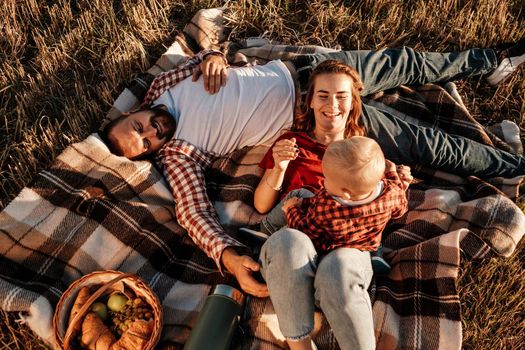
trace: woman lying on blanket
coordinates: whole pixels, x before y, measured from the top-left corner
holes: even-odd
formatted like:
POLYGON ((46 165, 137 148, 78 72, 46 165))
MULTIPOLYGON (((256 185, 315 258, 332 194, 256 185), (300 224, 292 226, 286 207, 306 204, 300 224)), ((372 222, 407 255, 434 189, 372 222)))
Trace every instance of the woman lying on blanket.
MULTIPOLYGON (((380 196, 383 201, 387 199, 381 195, 385 183, 392 184, 403 190, 402 201, 406 202, 404 192, 412 178, 408 167, 403 166, 395 167, 391 162, 387 162, 387 173, 391 176, 386 183, 380 181, 385 175, 384 157, 378 145, 372 139, 355 137, 346 144, 338 144, 336 148, 339 159, 337 163, 329 162, 325 159, 321 167, 321 160, 328 145, 335 141, 354 136, 362 136, 365 132, 361 120, 362 108, 360 94, 362 83, 356 71, 350 67, 337 61, 324 61, 315 69, 310 78, 311 82, 316 84, 316 88, 309 86, 306 98, 306 111, 296 118, 295 131, 285 133, 279 137, 260 163, 260 167, 266 170, 255 192, 254 204, 259 213, 269 213, 261 222, 259 230, 266 234, 272 234, 285 225, 304 231, 307 227, 333 231, 342 236, 341 228, 327 229, 326 224, 343 225, 345 231, 353 231, 351 218, 359 215, 355 212, 346 218, 339 212, 338 219, 349 219, 348 223, 325 220, 323 225, 319 226, 323 218, 315 218, 315 222, 309 223, 307 213, 313 213, 313 208, 302 208, 301 215, 292 209, 295 219, 292 225, 283 212, 293 202, 298 203, 293 197, 310 197, 322 187, 323 183, 345 183, 346 189, 339 194, 329 191, 341 204, 351 199, 353 205, 370 203, 380 196), (345 182, 341 177, 346 176, 342 168, 334 165, 338 164, 344 165, 345 171, 354 173, 345 182), (382 159, 380 172, 374 159, 382 159), (279 198, 281 203, 269 212, 279 198), (298 220, 302 216, 307 216, 306 220, 298 220)), ((373 266, 375 272, 385 272, 390 266, 374 251, 373 266)), ((375 203, 372 210, 370 206, 360 208, 383 216, 391 211, 393 206, 384 206, 379 209, 375 203)), ((379 244, 381 231, 390 215, 374 222, 380 234, 374 248, 379 244)), ((328 205, 325 199, 321 210, 333 218, 337 211, 330 212, 332 205, 328 205)), ((400 206, 400 202, 396 200, 393 204, 395 209, 400 206)), ((328 244, 333 247, 338 245, 335 241, 328 244)), ((383 191, 391 196, 392 191, 383 191)), ((401 216, 404 211, 395 216, 401 216)), ((241 229, 246 232, 251 230, 241 229)))
MULTIPOLYGON (((145 103, 166 106, 169 113, 160 114, 148 109, 124 115, 107 126, 102 134, 111 151, 132 159, 149 155, 159 151, 158 156, 176 203, 177 220, 197 245, 213 259, 221 271, 225 269, 235 275, 242 289, 255 296, 267 296, 266 285, 257 282, 252 275, 260 266, 243 252, 244 246, 226 233, 218 222, 217 215, 206 194, 204 171, 215 158, 245 146, 252 146, 271 140, 279 130, 292 124, 296 87, 304 91, 309 72, 322 61, 333 59, 346 63, 356 69, 363 81, 363 95, 406 84, 413 84, 460 79, 476 74, 488 74, 491 83, 496 84, 505 79, 516 66, 525 60, 525 38, 507 50, 473 49, 455 53, 421 53, 408 48, 373 51, 341 51, 324 54, 300 55, 285 64, 279 60, 260 66, 226 69, 227 65, 220 53, 201 52, 183 66, 157 76, 148 92, 145 103), (205 85, 192 82, 190 76, 202 71, 205 85), (228 83, 224 84, 227 71, 228 83)), ((523 157, 480 144, 466 138, 410 123, 364 102, 361 118, 367 135, 379 143, 387 159, 402 164, 421 164, 462 175, 476 175, 484 178, 496 176, 514 177, 525 173, 525 161, 523 157)))
POLYGON ((340 347, 344 349, 375 349, 375 341, 371 303, 367 292, 372 276, 369 252, 379 248, 382 231, 389 220, 403 215, 407 209, 406 190, 412 178, 408 167, 397 167, 385 159, 379 145, 371 139, 363 136, 364 132, 360 116, 362 108, 360 94, 362 84, 357 73, 353 68, 336 61, 325 61, 318 65, 311 75, 306 97, 306 111, 295 120, 294 131, 281 135, 259 164, 266 170, 255 192, 254 205, 259 212, 266 213, 281 198, 286 195, 280 205, 276 206, 264 219, 261 225, 263 232, 273 233, 262 248, 260 256, 263 277, 266 281, 279 322, 279 326, 291 349, 312 349, 310 334, 313 330, 314 304, 320 306, 333 330, 340 347))

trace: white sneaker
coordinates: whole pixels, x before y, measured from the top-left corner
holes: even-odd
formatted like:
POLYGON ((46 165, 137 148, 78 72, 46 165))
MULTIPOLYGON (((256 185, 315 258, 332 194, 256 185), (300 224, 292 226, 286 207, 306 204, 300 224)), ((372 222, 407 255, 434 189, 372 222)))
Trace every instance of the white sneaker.
POLYGON ((243 42, 244 42, 246 48, 256 47, 260 47, 271 43, 272 42, 268 39, 263 37, 249 37, 240 41, 243 42))
POLYGON ((488 75, 486 79, 490 85, 495 86, 499 84, 510 76, 515 71, 517 67, 525 62, 525 37, 514 44, 501 45, 501 48, 495 47, 494 49, 498 56, 499 65, 495 68, 493 72, 488 75))

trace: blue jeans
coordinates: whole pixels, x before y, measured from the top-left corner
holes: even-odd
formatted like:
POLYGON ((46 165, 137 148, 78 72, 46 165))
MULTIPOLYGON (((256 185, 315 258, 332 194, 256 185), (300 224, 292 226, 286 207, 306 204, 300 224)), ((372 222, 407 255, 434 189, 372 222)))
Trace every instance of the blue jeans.
POLYGON ((278 318, 280 330, 287 340, 300 340, 310 335, 314 326, 314 310, 316 304, 321 308, 332 329, 341 349, 375 349, 375 340, 371 302, 367 291, 373 274, 369 254, 352 248, 340 248, 331 252, 318 261, 316 251, 310 239, 302 232, 288 228, 283 228, 270 236, 263 246, 260 254, 261 272, 267 283, 271 300, 278 318))
MULTIPOLYGON (((488 178, 497 176, 512 177, 525 174, 525 161, 524 157, 487 146, 463 137, 446 133, 430 127, 419 126, 403 120, 385 111, 363 103, 362 120, 368 135, 379 143, 387 158, 395 162, 411 165, 420 164, 463 176, 474 175, 483 178, 488 178)), ((433 82, 442 82, 466 78, 473 75, 491 72, 497 65, 497 59, 493 49, 473 49, 455 53, 425 53, 417 52, 410 48, 405 47, 400 49, 387 49, 376 51, 344 51, 322 54, 302 55, 295 58, 292 62, 298 74, 300 89, 304 91, 308 77, 314 67, 324 60, 335 59, 350 65, 358 71, 363 81, 364 87, 362 96, 401 85, 415 85, 433 82)))
POLYGON ((497 65, 497 57, 492 49, 472 49, 460 52, 448 53, 418 52, 408 47, 396 49, 386 49, 374 51, 364 50, 342 51, 320 54, 301 55, 291 60, 298 72, 301 91, 306 91, 306 83, 311 72, 322 61, 333 59, 346 63, 356 69, 362 79, 364 86, 362 93, 363 96, 404 85, 418 85, 435 82, 443 82, 464 79, 473 75, 490 73, 497 65))
POLYGON ((281 228, 287 225, 287 219, 282 209, 283 203, 288 199, 292 197, 305 198, 313 197, 315 195, 310 191, 301 187, 301 189, 293 190, 288 193, 283 199, 283 200, 276 205, 262 220, 260 224, 260 231, 268 234, 272 234, 281 228))

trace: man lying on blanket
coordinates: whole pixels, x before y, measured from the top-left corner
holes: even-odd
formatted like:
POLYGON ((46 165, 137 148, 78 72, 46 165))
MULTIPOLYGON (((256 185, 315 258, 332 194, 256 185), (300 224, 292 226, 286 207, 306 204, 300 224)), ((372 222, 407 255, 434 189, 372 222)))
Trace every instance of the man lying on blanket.
MULTIPOLYGON (((113 153, 133 159, 143 158, 158 151, 157 159, 162 165, 176 202, 176 213, 179 224, 185 228, 195 243, 215 261, 220 270, 224 268, 235 276, 244 291, 255 296, 268 296, 267 288, 252 277, 252 272, 259 270, 259 264, 244 253, 244 246, 225 233, 206 194, 204 171, 216 157, 225 155, 239 148, 270 142, 280 130, 291 127, 297 93, 306 91, 305 83, 311 70, 320 62, 327 59, 338 59, 356 68, 364 83, 363 95, 396 87, 402 84, 412 85, 461 79, 476 74, 486 74, 490 85, 497 85, 511 74, 519 64, 525 63, 525 38, 513 45, 482 49, 472 49, 457 53, 420 53, 408 48, 373 51, 342 51, 325 54, 300 55, 288 62, 272 61, 263 66, 253 66, 229 69, 223 54, 213 51, 202 51, 182 66, 158 76, 148 91, 143 106, 151 104, 153 108, 124 114, 109 124, 101 134, 113 153), (204 84, 195 82, 202 72, 204 84)), ((484 178, 499 176, 512 177, 525 174, 525 157, 483 145, 471 140, 407 122, 364 102, 362 120, 368 136, 375 139, 381 146, 387 158, 397 163, 425 165, 460 175, 474 175, 484 178)))

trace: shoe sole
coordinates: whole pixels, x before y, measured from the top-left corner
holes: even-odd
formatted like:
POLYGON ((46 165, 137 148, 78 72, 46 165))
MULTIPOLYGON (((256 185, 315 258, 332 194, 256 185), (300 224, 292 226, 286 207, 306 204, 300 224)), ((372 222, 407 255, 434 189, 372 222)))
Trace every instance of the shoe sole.
POLYGON ((257 238, 262 239, 260 240, 265 240, 269 238, 269 235, 266 234, 262 232, 246 228, 239 228, 239 230, 257 238))
POLYGON ((510 58, 505 58, 487 78, 489 85, 494 86, 498 85, 511 76, 513 72, 517 69, 517 67, 525 62, 525 52, 524 54, 510 58))

